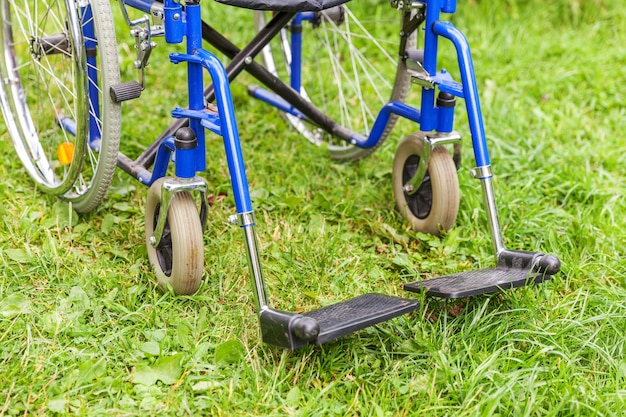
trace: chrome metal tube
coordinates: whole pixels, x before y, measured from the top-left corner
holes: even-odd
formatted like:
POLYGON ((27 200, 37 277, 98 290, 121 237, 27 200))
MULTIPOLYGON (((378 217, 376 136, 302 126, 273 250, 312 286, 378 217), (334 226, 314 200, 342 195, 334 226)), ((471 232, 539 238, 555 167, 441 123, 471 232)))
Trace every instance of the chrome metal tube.
POLYGON ((483 192, 485 206, 491 232, 496 258, 497 260, 501 252, 505 250, 503 242, 502 234, 498 216, 492 180, 493 177, 489 176, 484 178, 480 178, 483 192))
POLYGON ((256 307, 259 314, 265 309, 268 308, 263 275, 258 252, 256 236, 254 230, 254 215, 251 213, 238 214, 240 227, 244 233, 245 246, 248 259, 248 263, 252 280, 256 307))

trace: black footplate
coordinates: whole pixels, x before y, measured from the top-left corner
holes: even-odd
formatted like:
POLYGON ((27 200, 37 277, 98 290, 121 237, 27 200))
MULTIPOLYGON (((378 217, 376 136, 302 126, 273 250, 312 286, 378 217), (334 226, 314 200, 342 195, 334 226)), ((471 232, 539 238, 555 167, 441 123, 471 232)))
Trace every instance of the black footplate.
POLYGON ((413 292, 424 292, 429 296, 445 298, 460 298, 492 293, 528 285, 541 283, 549 279, 560 270, 560 262, 556 257, 540 253, 505 250, 500 254, 498 264, 495 268, 459 273, 405 284, 403 289, 413 292))
POLYGON ((261 310, 260 319, 264 342, 291 349, 295 349, 311 343, 318 344, 324 343, 391 319, 415 310, 419 308, 419 301, 373 293, 363 295, 346 301, 324 307, 307 313, 297 314, 268 309, 261 310))

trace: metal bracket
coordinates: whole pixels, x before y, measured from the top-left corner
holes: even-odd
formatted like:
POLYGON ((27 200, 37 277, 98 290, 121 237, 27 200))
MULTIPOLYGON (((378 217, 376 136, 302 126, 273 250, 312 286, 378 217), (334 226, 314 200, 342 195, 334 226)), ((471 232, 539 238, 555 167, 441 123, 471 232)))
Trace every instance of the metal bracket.
POLYGON ((420 157, 418 168, 414 176, 403 186, 403 190, 409 195, 416 193, 420 186, 426 174, 431 156, 434 149, 437 146, 449 144, 458 144, 461 140, 460 134, 456 132, 452 132, 448 133, 438 133, 434 136, 424 136, 424 140, 422 144, 422 151, 420 157))
POLYGON ((423 51, 414 51, 416 56, 410 56, 406 58, 405 63, 408 73, 410 74, 412 83, 418 84, 428 90, 434 89, 436 83, 435 82, 434 78, 430 76, 423 66, 421 60, 423 60, 423 51))
POLYGON ((144 14, 140 19, 132 20, 129 16, 125 0, 119 0, 126 22, 131 29, 130 33, 135 39, 135 48, 137 52, 137 59, 134 63, 134 67, 139 71, 139 81, 143 90, 145 87, 145 69, 148 65, 150 56, 152 51, 157 45, 151 38, 165 35, 163 23, 164 13, 162 4, 154 2, 150 10, 150 16, 144 14), (159 24, 151 25, 151 18, 158 21, 159 24))
POLYGON ((203 231, 206 226, 208 213, 207 194, 207 190, 208 186, 206 180, 200 177, 189 178, 191 179, 175 178, 168 178, 162 184, 161 203, 157 222, 153 236, 150 237, 150 243, 153 247, 157 247, 161 240, 163 233, 171 200, 176 193, 183 192, 200 192, 201 198, 200 209, 199 214, 203 231))
POLYGON ((135 39, 135 48, 137 52, 137 59, 134 63, 135 68, 139 71, 139 81, 143 90, 145 87, 145 67, 149 65, 149 60, 152 50, 158 45, 151 40, 152 35, 149 23, 146 21, 144 26, 138 26, 132 29, 130 33, 135 39))
POLYGON ((490 165, 484 165, 486 166, 476 167, 470 170, 470 176, 473 178, 482 180, 483 179, 490 178, 493 176, 492 169, 490 165))
MULTIPOLYGON (((163 3, 153 2, 150 9, 150 16, 157 21, 161 23, 160 25, 156 25, 155 27, 161 26, 164 19, 164 14, 163 3)), ((126 21, 129 27, 133 27, 143 23, 148 17, 145 15, 140 18, 136 20, 131 20, 128 11, 126 4, 126 0, 119 0, 122 11, 126 21)), ((88 4, 88 0, 84 1, 88 4)))
POLYGON ((234 225, 241 227, 245 227, 254 226, 256 222, 255 218, 253 213, 249 212, 248 213, 234 214, 229 216, 227 220, 229 224, 234 225))
POLYGON ((426 7, 426 3, 422 1, 412 0, 389 0, 392 7, 399 10, 409 11, 415 9, 421 9, 426 7))

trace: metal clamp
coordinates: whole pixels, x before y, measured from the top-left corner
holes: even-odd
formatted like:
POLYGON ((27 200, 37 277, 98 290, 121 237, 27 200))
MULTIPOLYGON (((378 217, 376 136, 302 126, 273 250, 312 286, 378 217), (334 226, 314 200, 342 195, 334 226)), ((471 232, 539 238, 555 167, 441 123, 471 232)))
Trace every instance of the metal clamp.
POLYGON ((253 212, 247 212, 245 213, 235 214, 228 216, 228 223, 232 225, 237 225, 241 227, 245 227, 254 226, 256 222, 253 212))
POLYGON ((493 175, 492 170, 490 165, 484 165, 486 166, 476 167, 470 170, 470 174, 472 178, 479 179, 483 180, 481 179, 491 178, 493 175))
POLYGON ((119 0, 126 22, 131 29, 130 33, 135 39, 135 48, 137 52, 137 58, 134 63, 134 67, 139 71, 139 81, 142 88, 145 88, 145 69, 148 65, 150 56, 152 51, 157 45, 151 38, 164 35, 164 28, 162 24, 164 13, 162 4, 154 2, 150 10, 150 16, 144 14, 140 19, 132 20, 129 16, 125 0, 119 0), (151 17, 162 23, 151 25, 150 17, 151 17))
MULTIPOLYGON (((120 5, 122 9, 123 14, 128 25, 132 27, 142 24, 149 18, 145 15, 140 18, 136 20, 131 20, 128 12, 126 4, 126 0, 120 0, 120 5)), ((160 22, 163 22, 164 14, 163 3, 153 2, 150 8, 150 16, 160 22)), ((89 2, 88 0, 84 0, 85 4, 89 2)), ((160 24, 156 27, 161 26, 160 24)))
POLYGON ((434 89, 435 85, 435 79, 429 75, 419 60, 407 58, 405 61, 407 71, 411 77, 411 82, 420 85, 426 89, 430 90, 434 89))
POLYGON ((400 10, 409 11, 413 9, 421 9, 426 7, 426 3, 424 1, 410 0, 389 0, 391 5, 395 9, 400 10))
POLYGON ((461 137, 459 133, 455 132, 451 132, 443 134, 439 133, 433 137, 425 135, 422 145, 422 151, 420 157, 418 168, 415 174, 408 182, 404 184, 403 189, 409 196, 417 192, 426 174, 431 156, 433 151, 436 146, 461 143, 461 137))
POLYGON ((154 248, 159 245, 162 238, 165 225, 170 204, 173 197, 176 193, 183 192, 200 192, 201 197, 201 201, 199 214, 203 230, 206 226, 208 213, 207 196, 207 190, 208 186, 205 179, 198 177, 188 179, 180 178, 168 178, 162 183, 161 202, 157 223, 153 234, 149 239, 150 243, 154 248))

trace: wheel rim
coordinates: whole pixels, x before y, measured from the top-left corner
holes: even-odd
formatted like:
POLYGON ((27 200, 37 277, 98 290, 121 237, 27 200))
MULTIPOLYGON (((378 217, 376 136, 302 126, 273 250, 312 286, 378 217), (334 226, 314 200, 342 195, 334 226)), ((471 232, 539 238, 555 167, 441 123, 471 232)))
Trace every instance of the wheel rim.
MULTIPOLYGON (((155 248, 158 261, 161 269, 166 276, 170 277, 172 272, 173 254, 173 248, 171 232, 169 225, 169 220, 166 219, 165 225, 161 239, 157 247, 155 248)), ((153 221, 156 226, 160 211, 160 205, 158 205, 156 209, 153 221)))
POLYGON ((8 129, 19 157, 31 177, 46 191, 72 201, 77 212, 88 212, 100 203, 110 183, 116 164, 120 126, 120 106, 112 101, 106 92, 110 86, 119 83, 119 68, 112 16, 108 0, 91 0, 88 7, 80 7, 72 0, 42 0, 0 0, 0 11, 2 26, 0 33, 0 77, 4 82, 0 83, 0 102, 8 129), (95 53, 86 54, 87 49, 95 53))
MULTIPOLYGON (((431 211, 433 201, 432 186, 428 169, 424 178, 418 189, 415 193, 411 194, 404 192, 404 196, 407 204, 413 215, 420 219, 424 219, 428 217, 431 211)), ((416 155, 411 155, 405 162, 402 173, 402 181, 404 185, 414 176, 417 171, 420 161, 420 157, 416 155)))
POLYGON ((23 1, 4 0, 1 5, 2 33, 0 42, 3 53, 0 69, 2 73, 1 104, 9 132, 19 156, 32 177, 39 183, 44 190, 58 194, 69 190, 78 174, 82 163, 82 159, 88 112, 86 96, 85 58, 77 9, 59 1, 53 2, 46 7, 35 7, 23 1), (76 136, 59 127, 59 121, 67 117, 75 123, 76 136), (60 160, 51 157, 59 148, 68 159, 60 160))

